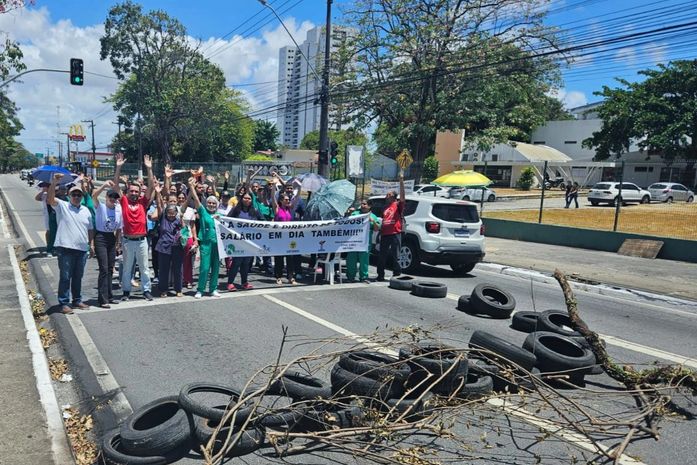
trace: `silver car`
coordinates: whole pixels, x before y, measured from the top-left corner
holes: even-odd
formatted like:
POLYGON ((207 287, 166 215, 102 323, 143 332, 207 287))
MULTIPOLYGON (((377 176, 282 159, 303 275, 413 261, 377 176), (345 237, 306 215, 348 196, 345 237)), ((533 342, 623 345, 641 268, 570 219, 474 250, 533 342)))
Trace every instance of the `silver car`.
POLYGON ((488 202, 492 202, 496 201, 496 194, 494 190, 487 188, 483 189, 479 188, 465 188, 458 192, 457 191, 456 197, 451 198, 457 198, 461 200, 476 202, 480 202, 482 199, 482 193, 483 195, 483 199, 488 202))
POLYGON ((594 185, 588 193, 588 201, 594 206, 602 203, 606 203, 613 206, 620 199, 622 204, 633 203, 640 203, 645 204, 650 202, 651 198, 649 191, 642 189, 634 183, 622 182, 622 188, 621 197, 619 189, 620 183, 616 182, 602 182, 594 185))
POLYGON ((659 183, 654 183, 647 188, 651 195, 651 200, 670 203, 674 201, 684 201, 689 203, 694 201, 694 192, 690 190, 682 184, 669 182, 663 182, 659 183))

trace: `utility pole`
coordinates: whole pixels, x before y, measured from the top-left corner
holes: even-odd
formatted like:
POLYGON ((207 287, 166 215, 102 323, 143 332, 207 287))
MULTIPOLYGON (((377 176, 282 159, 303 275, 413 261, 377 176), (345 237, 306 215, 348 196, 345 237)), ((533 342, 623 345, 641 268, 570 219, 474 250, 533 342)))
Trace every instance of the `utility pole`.
POLYGON ((331 50, 331 10, 332 0, 327 0, 326 16, 325 35, 324 66, 322 76, 320 119, 319 138, 319 158, 318 171, 319 175, 328 178, 329 174, 328 152, 329 146, 328 134, 329 118, 329 72, 331 64, 330 56, 331 50))
MULTIPOLYGON (((94 162, 96 158, 96 149, 95 142, 94 129, 95 125, 93 120, 84 120, 81 122, 90 123, 92 140, 92 154, 91 163, 95 163, 94 162)), ((90 172, 92 173, 92 178, 96 180, 96 168, 94 168, 91 164, 91 168, 90 172)))
POLYGON ((69 139, 70 134, 66 132, 61 132, 58 134, 67 136, 66 137, 66 149, 65 158, 67 162, 71 162, 70 155, 70 137, 69 139))

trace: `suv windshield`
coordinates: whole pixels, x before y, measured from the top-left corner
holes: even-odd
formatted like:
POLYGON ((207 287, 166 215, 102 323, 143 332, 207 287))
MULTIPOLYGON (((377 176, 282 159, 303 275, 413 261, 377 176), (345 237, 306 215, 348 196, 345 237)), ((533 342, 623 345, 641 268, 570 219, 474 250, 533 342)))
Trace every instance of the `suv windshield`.
POLYGON ((435 217, 447 222, 466 223, 477 223, 479 218, 476 206, 458 203, 456 204, 434 204, 432 208, 432 213, 435 217))
POLYGON ((604 190, 611 189, 612 186, 610 184, 602 183, 598 183, 593 186, 593 190, 594 189, 604 190))

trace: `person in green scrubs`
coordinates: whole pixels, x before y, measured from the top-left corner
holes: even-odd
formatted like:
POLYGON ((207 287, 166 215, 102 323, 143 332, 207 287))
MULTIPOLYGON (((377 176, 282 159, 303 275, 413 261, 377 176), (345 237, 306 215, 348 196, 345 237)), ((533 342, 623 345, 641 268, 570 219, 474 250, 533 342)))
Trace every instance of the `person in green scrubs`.
POLYGON ((380 218, 371 212, 371 207, 369 199, 362 199, 359 210, 353 212, 350 216, 354 216, 369 213, 370 226, 369 231, 368 250, 363 252, 348 252, 346 262, 346 272, 348 281, 355 281, 357 264, 360 263, 359 275, 359 279, 367 283, 370 282, 368 278, 370 247, 372 247, 372 239, 373 231, 378 231, 380 226, 380 218))
POLYGON ((200 263, 198 284, 195 298, 200 299, 205 291, 207 282, 209 294, 213 297, 220 297, 218 290, 219 266, 219 256, 218 252, 214 218, 218 208, 218 198, 212 195, 207 197, 205 208, 201 203, 196 193, 194 178, 189 178, 189 199, 193 204, 199 216, 198 242, 200 253, 200 263))

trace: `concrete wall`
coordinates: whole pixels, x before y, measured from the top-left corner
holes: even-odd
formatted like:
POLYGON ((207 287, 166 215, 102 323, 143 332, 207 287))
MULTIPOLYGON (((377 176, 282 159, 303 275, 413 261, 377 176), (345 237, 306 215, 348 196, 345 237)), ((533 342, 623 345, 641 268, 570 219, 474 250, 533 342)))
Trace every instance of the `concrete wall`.
POLYGON ((505 220, 489 218, 482 218, 486 228, 486 235, 493 237, 581 248, 611 252, 617 252, 625 239, 642 239, 663 241, 664 244, 657 258, 697 263, 697 241, 657 237, 619 232, 603 231, 505 220))

